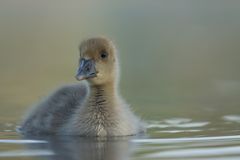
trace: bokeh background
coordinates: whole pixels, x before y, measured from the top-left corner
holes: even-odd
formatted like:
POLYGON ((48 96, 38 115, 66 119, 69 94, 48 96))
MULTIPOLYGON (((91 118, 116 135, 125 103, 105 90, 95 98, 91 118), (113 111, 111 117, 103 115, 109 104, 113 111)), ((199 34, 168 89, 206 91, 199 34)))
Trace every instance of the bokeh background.
POLYGON ((135 111, 145 119, 153 120, 169 117, 193 117, 197 119, 211 119, 226 114, 240 114, 240 0, 155 0, 150 1, 144 0, 103 1, 57 0, 0 0, 0 121, 18 122, 29 106, 33 104, 59 86, 69 83, 76 83, 74 76, 76 70, 78 58, 78 46, 82 39, 98 35, 104 35, 111 38, 116 44, 119 51, 121 64, 121 92, 135 111))

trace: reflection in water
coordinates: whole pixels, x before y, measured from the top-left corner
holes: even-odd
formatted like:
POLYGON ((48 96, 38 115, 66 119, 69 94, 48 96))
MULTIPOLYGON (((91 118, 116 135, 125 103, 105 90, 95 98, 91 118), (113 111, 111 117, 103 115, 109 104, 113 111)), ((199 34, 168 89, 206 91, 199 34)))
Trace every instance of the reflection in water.
MULTIPOLYGON (((125 160, 129 159, 134 160, 154 160, 158 159, 179 160, 187 159, 196 160, 203 160, 210 159, 212 160, 220 158, 229 159, 240 159, 240 135, 238 133, 229 135, 216 135, 210 136, 209 131, 207 130, 212 123, 203 123, 197 127, 193 125, 189 129, 189 125, 196 123, 202 123, 199 121, 188 118, 172 118, 170 119, 164 119, 160 121, 150 121, 149 126, 148 133, 150 137, 145 136, 139 137, 92 138, 88 137, 64 136, 24 137, 20 141, 18 136, 12 139, 8 138, 0 137, 0 158, 5 158, 9 157, 13 160, 21 158, 25 160, 30 158, 34 160, 40 158, 40 159, 57 160, 125 160), (168 127, 156 127, 151 128, 154 124, 165 125, 168 127), (187 127, 182 128, 183 123, 187 127), (3 148, 9 148, 6 150, 3 148)), ((230 123, 223 123, 226 129, 230 123)), ((222 130, 217 127, 218 132, 222 130)), ((240 126, 238 122, 236 126, 240 126)))
MULTIPOLYGON (((129 156, 130 148, 129 141, 129 137, 113 138, 96 138, 78 137, 63 136, 59 137, 44 137, 40 139, 48 141, 48 143, 44 143, 34 144, 27 145, 30 150, 30 155, 32 151, 42 151, 44 152, 42 153, 40 152, 38 156, 42 157, 48 156, 48 159, 57 160, 121 160, 125 159, 129 156), (47 150, 48 155, 44 154, 47 150)), ((27 139, 32 139, 32 137, 24 137, 27 139)))

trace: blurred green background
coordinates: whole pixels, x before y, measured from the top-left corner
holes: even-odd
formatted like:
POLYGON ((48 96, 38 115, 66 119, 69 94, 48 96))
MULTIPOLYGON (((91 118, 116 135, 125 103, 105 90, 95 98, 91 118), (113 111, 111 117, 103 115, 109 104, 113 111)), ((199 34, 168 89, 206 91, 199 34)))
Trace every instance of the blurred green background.
POLYGON ((0 0, 0 121, 17 121, 30 105, 34 103, 60 85, 75 82, 74 75, 76 70, 78 58, 78 46, 82 39, 98 35, 104 35, 111 38, 116 44, 119 51, 121 64, 121 91, 123 95, 131 105, 133 109, 145 119, 160 119, 164 117, 181 116, 199 118, 211 118, 226 114, 240 114, 240 108, 240 0, 155 0, 104 1, 42 0, 0 0))

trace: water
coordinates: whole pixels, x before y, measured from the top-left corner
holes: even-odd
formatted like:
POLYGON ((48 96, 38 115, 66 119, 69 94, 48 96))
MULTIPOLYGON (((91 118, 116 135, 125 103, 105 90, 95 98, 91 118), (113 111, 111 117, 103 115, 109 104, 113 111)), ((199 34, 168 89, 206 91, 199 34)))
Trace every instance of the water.
POLYGON ((0 33, 0 153, 0 159, 20 159, 24 160, 49 159, 74 159, 94 160, 99 159, 112 160, 139 159, 154 160, 158 159, 195 160, 240 160, 240 62, 240 31, 240 1, 209 0, 195 1, 191 0, 151 1, 137 0, 113 2, 109 1, 94 2, 66 1, 38 1, 24 0, 20 1, 4 1, 0 2, 0 18, 1 22, 0 33), (30 106, 56 88, 61 85, 75 82, 74 75, 77 66, 78 44, 83 38, 103 34, 113 38, 117 45, 121 62, 121 82, 120 86, 123 97, 129 102, 134 111, 147 122, 147 134, 132 137, 100 138, 66 137, 24 137, 15 132, 15 129, 30 106))
POLYGON ((240 119, 240 115, 227 115, 219 118, 220 123, 222 124, 221 127, 217 127, 209 121, 198 121, 188 118, 176 118, 164 119, 160 121, 148 121, 148 132, 143 135, 127 137, 103 138, 91 138, 72 136, 63 136, 27 137, 21 136, 12 130, 15 130, 10 124, 6 124, 0 137, 0 158, 23 159, 34 159, 38 158, 47 159, 69 159, 76 160, 87 159, 91 160, 104 159, 124 160, 125 159, 178 159, 189 159, 193 160, 218 159, 234 160, 240 158, 240 136, 239 131, 240 119), (227 128, 231 128, 231 130, 226 130, 227 128))

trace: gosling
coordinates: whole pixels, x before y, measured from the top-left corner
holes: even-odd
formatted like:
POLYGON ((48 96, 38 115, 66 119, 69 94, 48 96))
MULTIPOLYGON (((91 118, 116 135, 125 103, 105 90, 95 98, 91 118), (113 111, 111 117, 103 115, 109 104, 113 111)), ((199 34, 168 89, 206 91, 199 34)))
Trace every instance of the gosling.
POLYGON ((76 79, 80 81, 86 80, 86 83, 73 84, 61 87, 44 99, 30 111, 18 129, 18 131, 25 135, 68 135, 91 136, 122 136, 135 135, 145 131, 144 126, 140 119, 136 116, 133 113, 130 109, 128 104, 123 100, 118 91, 119 71, 119 65, 118 56, 113 42, 106 38, 100 37, 88 39, 82 42, 79 47, 80 53, 79 65, 76 76, 76 79))

